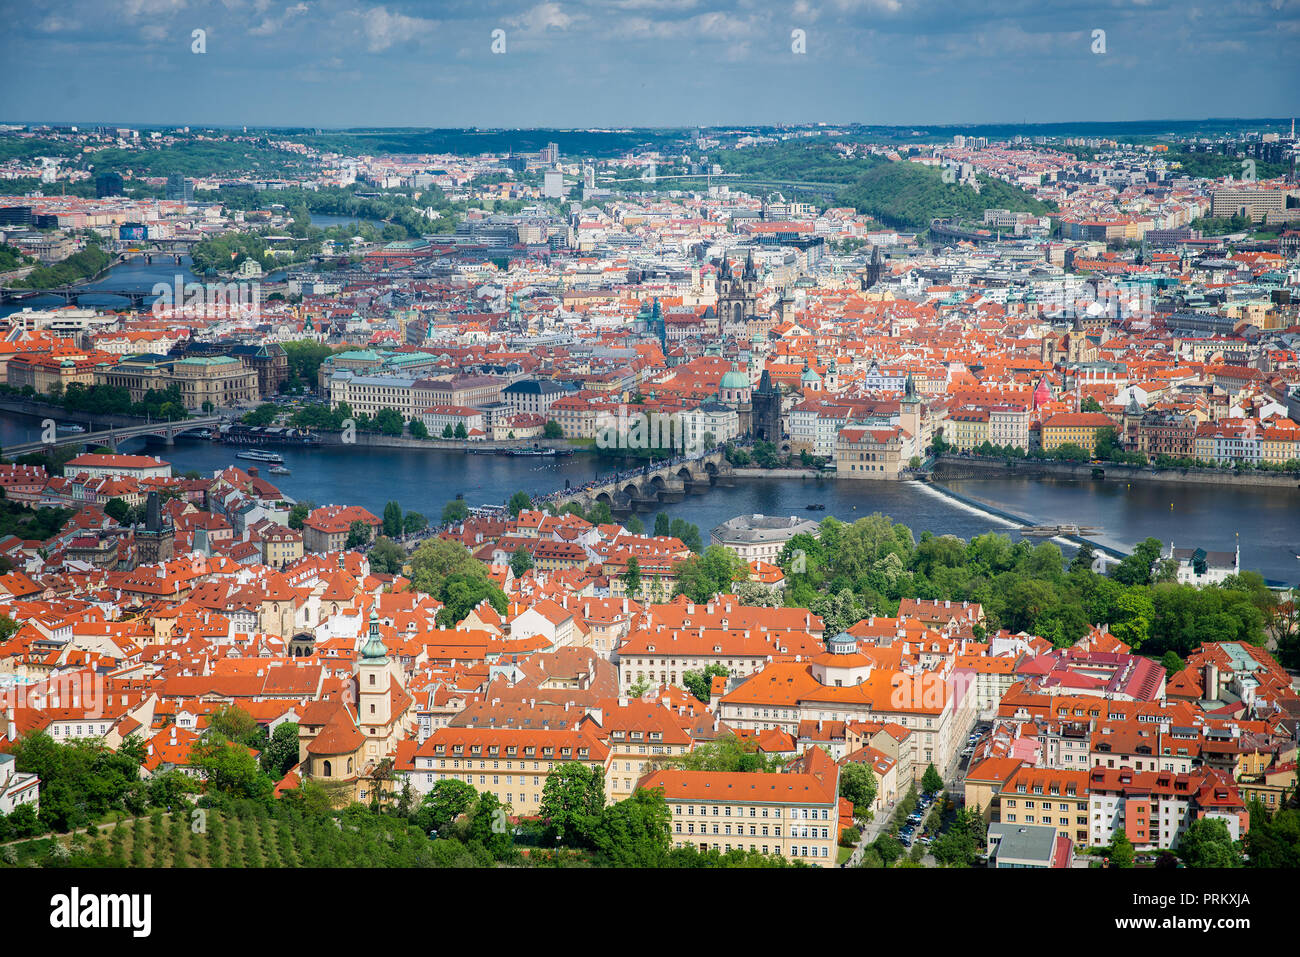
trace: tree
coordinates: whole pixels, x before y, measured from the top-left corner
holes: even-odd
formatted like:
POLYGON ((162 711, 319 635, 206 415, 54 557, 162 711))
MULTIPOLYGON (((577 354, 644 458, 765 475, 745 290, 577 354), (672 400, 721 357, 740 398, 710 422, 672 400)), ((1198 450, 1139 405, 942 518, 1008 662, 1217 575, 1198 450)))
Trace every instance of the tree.
POLYGON ((638 558, 634 556, 628 559, 625 573, 621 577, 627 595, 634 598, 638 597, 642 584, 638 558))
POLYGON ((407 560, 407 553, 400 545, 386 537, 379 537, 368 553, 369 562, 373 570, 381 574, 396 575, 400 574, 407 560))
POLYGON ((564 437, 563 427, 553 419, 546 422, 543 431, 543 437, 549 439, 559 439, 564 437))
POLYGON ((428 519, 422 514, 415 511, 407 511, 403 517, 403 532, 408 535, 416 534, 425 530, 428 526, 428 519))
POLYGON ((1242 866, 1242 856, 1231 836, 1225 821, 1220 818, 1202 817, 1189 825, 1180 839, 1177 853, 1189 868, 1233 868, 1242 866))
POLYGON ((546 825, 548 837, 551 843, 563 843, 575 847, 589 847, 604 807, 604 777, 601 769, 576 762, 564 762, 549 773, 544 785, 539 813, 546 825))
POLYGON ((874 772, 864 762, 850 761, 843 766, 840 775, 840 783, 839 796, 849 800, 854 806, 855 816, 865 818, 869 816, 877 794, 877 784, 874 772))
POLYGON ((1148 585, 1152 583, 1152 568, 1160 558, 1162 543, 1157 539, 1149 537, 1136 546, 1133 552, 1122 560, 1112 571, 1112 577, 1122 585, 1148 585))
POLYGON ((213 712, 209 718, 209 729, 230 740, 252 746, 259 736, 259 727, 256 721, 249 713, 235 705, 226 705, 213 712))
POLYGON ((678 564, 675 570, 677 579, 674 594, 684 594, 693 601, 703 603, 711 599, 715 594, 729 592, 737 580, 747 578, 748 567, 735 553, 721 546, 711 545, 700 555, 694 555, 678 564))
POLYGON ((447 503, 442 510, 441 521, 443 525, 449 525, 458 524, 464 521, 469 515, 469 508, 463 499, 456 499, 447 503))
POLYGON ((453 431, 453 437, 456 439, 468 439, 468 432, 464 422, 458 422, 453 431))
POLYGON ((623 525, 629 533, 633 535, 645 535, 645 525, 634 513, 623 525))
POLYGON ((487 575, 482 566, 478 565, 475 570, 455 572, 444 580, 438 596, 445 606, 437 613, 436 622, 440 627, 449 628, 460 622, 485 599, 499 614, 505 614, 508 606, 505 594, 487 575))
POLYGON ((421 440, 426 440, 431 437, 426 426, 422 420, 418 419, 412 419, 408 425, 408 430, 413 438, 421 440))
POLYGON ((450 439, 454 438, 454 432, 453 427, 449 421, 444 426, 441 437, 445 439, 450 439))
POLYGON ((501 803, 492 791, 485 791, 479 797, 470 815, 467 835, 470 840, 480 842, 495 860, 502 860, 511 852, 513 844, 508 822, 509 807, 501 803))
POLYGON ((655 537, 668 537, 670 534, 670 520, 668 514, 660 512, 656 515, 653 533, 655 537))
POLYGON ((350 549, 358 548, 370 542, 372 533, 372 527, 364 521, 359 519, 350 523, 345 548, 350 549))
POLYGON ((532 556, 525 547, 521 546, 512 554, 509 564, 515 577, 521 577, 525 571, 533 568, 534 564, 532 556))
POLYGON ((532 501, 530 496, 526 492, 518 491, 508 501, 507 508, 512 518, 517 518, 520 512, 532 508, 532 501))
POLYGON ((717 677, 730 677, 730 671, 726 666, 719 663, 715 663, 708 666, 701 671, 688 670, 683 673, 682 680, 683 686, 702 702, 707 703, 711 700, 711 694, 712 678, 717 677))
POLYGON ((671 815, 661 789, 638 788, 631 797, 603 809, 591 835, 591 844, 601 862, 607 866, 648 868, 662 866, 671 849, 671 815))
POLYGON ((293 722, 283 722, 275 728, 266 747, 262 752, 260 757, 263 770, 278 781, 298 762, 299 749, 298 734, 298 725, 293 722))
POLYGON ((444 583, 449 576, 456 573, 485 574, 482 566, 460 542, 438 538, 432 538, 420 544, 410 557, 412 586, 417 590, 437 597, 441 594, 444 583))
POLYGON ((1130 869, 1134 867, 1134 848, 1130 840, 1123 830, 1117 830, 1114 835, 1109 854, 1109 866, 1113 869, 1130 869))
POLYGON ((207 791, 235 798, 250 798, 259 799, 269 795, 274 784, 260 768, 248 747, 211 732, 193 744, 189 758, 191 766, 198 771, 207 791))
POLYGON ((935 794, 942 790, 944 786, 943 780, 933 763, 928 765, 921 782, 923 793, 930 795, 935 794))
POLYGON ((103 510, 108 517, 111 518, 120 525, 125 525, 130 524, 129 520, 132 514, 132 507, 124 500, 116 497, 109 500, 104 506, 103 510))
POLYGON ((290 528, 301 531, 303 529, 305 520, 316 507, 315 503, 309 501, 297 502, 291 507, 288 519, 288 524, 290 528))
POLYGON ((440 780, 430 788, 415 813, 414 820, 421 830, 427 834, 433 831, 443 832, 451 823, 471 809, 475 804, 478 794, 470 784, 456 779, 447 778, 440 780))
POLYGON ((402 510, 399 503, 395 501, 390 501, 384 506, 382 522, 382 534, 390 538, 396 538, 402 534, 402 510))
POLYGON ((1186 663, 1174 650, 1169 650, 1164 653, 1160 660, 1161 665, 1165 668, 1167 675, 1171 676, 1176 673, 1181 671, 1186 667, 1186 663))

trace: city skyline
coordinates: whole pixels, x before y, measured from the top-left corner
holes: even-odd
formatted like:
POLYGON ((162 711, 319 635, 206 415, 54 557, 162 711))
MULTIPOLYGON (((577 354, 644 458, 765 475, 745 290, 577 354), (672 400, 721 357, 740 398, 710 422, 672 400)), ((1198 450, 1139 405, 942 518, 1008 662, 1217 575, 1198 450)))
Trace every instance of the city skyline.
POLYGON ((0 3, 9 27, 0 47, 11 65, 3 119, 13 122, 100 122, 229 126, 575 128, 709 126, 827 122, 894 126, 1017 123, 1177 120, 1243 114, 1289 117, 1300 72, 1300 3, 1230 3, 1210 10, 1186 3, 994 4, 842 0, 777 8, 744 0, 617 0, 610 2, 285 3, 268 0, 127 0, 105 5, 74 2, 0 3))

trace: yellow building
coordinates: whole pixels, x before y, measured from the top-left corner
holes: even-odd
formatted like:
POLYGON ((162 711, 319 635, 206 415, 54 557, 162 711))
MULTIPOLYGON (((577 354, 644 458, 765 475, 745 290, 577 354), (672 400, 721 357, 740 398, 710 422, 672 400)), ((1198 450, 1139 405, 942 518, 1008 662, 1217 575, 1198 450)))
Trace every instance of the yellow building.
POLYGON ((611 752, 609 748, 586 730, 444 727, 434 731, 416 750, 410 779, 413 790, 422 797, 440 781, 454 779, 470 784, 479 792, 490 791, 515 815, 535 815, 539 813, 546 777, 553 770, 564 763, 577 762, 608 775, 611 752))
POLYGON ((838 765, 824 752, 814 747, 804 760, 809 770, 799 773, 729 772, 670 770, 654 771, 639 782, 641 789, 662 790, 670 812, 671 839, 676 847, 694 846, 702 850, 713 849, 723 853, 735 849, 776 855, 822 867, 836 867, 839 832, 838 765))
POLYGON ((950 413, 944 427, 944 438, 947 443, 960 451, 971 451, 989 440, 989 413, 985 410, 965 409, 950 413))
POLYGON ((1060 413, 1042 424, 1042 448, 1049 451, 1067 444, 1079 445, 1091 454, 1095 454, 1097 433, 1099 429, 1115 428, 1116 423, 1102 413, 1081 413, 1060 413))
POLYGON ((835 458, 837 476, 843 478, 875 480, 898 478, 902 468, 906 466, 912 452, 912 436, 898 427, 873 429, 855 428, 841 429, 837 436, 835 458))
POLYGON ((1018 768, 1002 788, 998 798, 1000 822, 1014 824, 1050 825, 1056 827, 1058 833, 1079 845, 1087 845, 1089 830, 1089 771, 1082 770, 1046 769, 1026 766, 1018 768))

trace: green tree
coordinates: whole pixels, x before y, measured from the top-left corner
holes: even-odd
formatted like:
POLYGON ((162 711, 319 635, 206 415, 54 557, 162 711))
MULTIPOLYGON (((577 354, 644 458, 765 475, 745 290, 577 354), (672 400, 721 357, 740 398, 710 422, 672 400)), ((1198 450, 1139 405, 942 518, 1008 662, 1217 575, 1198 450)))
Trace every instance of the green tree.
POLYGON ((638 788, 631 797, 603 809, 591 835, 591 844, 600 862, 607 866, 649 868, 662 866, 671 849, 671 815, 661 789, 638 788))
POLYGON ((402 534, 402 510, 400 504, 395 501, 390 501, 384 506, 382 521, 382 534, 391 538, 396 538, 402 534))
POLYGON ((345 548, 350 549, 358 548, 369 543, 372 535, 372 527, 366 522, 362 520, 356 520, 350 523, 345 548))
POLYGON ((701 702, 708 703, 711 699, 712 678, 717 677, 730 677, 730 671, 726 666, 719 663, 715 663, 707 666, 702 671, 686 670, 682 676, 682 685, 701 702))
POLYGON ((508 501, 507 508, 512 518, 517 518, 520 512, 532 508, 532 501, 530 496, 526 492, 518 491, 508 501))
POLYGON ((368 557, 372 570, 380 574, 395 575, 400 574, 407 560, 407 553, 400 545, 386 537, 379 537, 368 553, 368 557))
POLYGON ((449 778, 440 780, 431 787, 416 811, 414 818, 416 823, 425 834, 435 830, 441 833, 458 818, 469 811, 476 803, 478 794, 470 784, 459 780, 449 778))
POLYGON ((532 556, 524 546, 520 546, 512 555, 509 564, 515 576, 520 577, 528 570, 533 568, 534 564, 532 556))
POLYGON ((562 763, 548 774, 543 789, 539 815, 545 823, 548 843, 561 843, 574 847, 589 847, 604 808, 604 777, 601 769, 570 761, 562 763))
POLYGON ((423 421, 419 419, 412 419, 408 424, 408 430, 413 438, 421 440, 426 440, 430 438, 428 429, 423 421))
POLYGON ((459 524, 469 517, 469 507, 463 499, 456 499, 449 502, 444 506, 441 517, 442 524, 447 525, 459 524))
POLYGON ((559 423, 554 420, 550 420, 544 425, 543 436, 548 439, 559 439, 564 437, 563 427, 559 423))
POLYGON ((656 515, 653 533, 655 537, 668 537, 670 534, 670 519, 667 514, 661 512, 656 515))
POLYGON ((262 752, 260 757, 262 768, 274 779, 278 781, 298 762, 299 748, 298 736, 299 732, 298 724, 293 722, 282 722, 273 730, 266 748, 262 752))
POLYGON ((862 818, 869 817, 877 794, 877 783, 874 773, 868 765, 859 761, 849 761, 842 766, 840 777, 839 796, 849 800, 854 806, 855 816, 862 818))
POLYGON ((621 577, 625 590, 625 594, 633 598, 638 598, 641 589, 642 583, 638 559, 634 556, 628 559, 625 573, 621 577))
POLYGON ((1242 856, 1228 829, 1225 821, 1220 818, 1205 817, 1194 821, 1186 828, 1179 842, 1177 854, 1189 868, 1233 868, 1242 866, 1242 856))
POLYGON ((932 795, 937 793, 943 789, 944 783, 942 777, 932 763, 928 765, 921 782, 923 793, 932 795))
POLYGON ((1126 833, 1122 830, 1116 830, 1111 845, 1109 855, 1109 866, 1113 869, 1129 869, 1134 867, 1134 848, 1126 833))

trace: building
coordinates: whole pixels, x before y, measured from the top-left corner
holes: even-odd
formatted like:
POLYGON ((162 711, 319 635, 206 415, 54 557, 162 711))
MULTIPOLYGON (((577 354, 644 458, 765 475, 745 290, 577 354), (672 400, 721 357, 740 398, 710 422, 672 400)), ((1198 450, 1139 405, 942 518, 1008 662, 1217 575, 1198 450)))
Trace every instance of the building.
POLYGON ((152 456, 103 453, 86 453, 69 460, 64 467, 64 474, 70 476, 83 476, 93 479, 125 476, 139 479, 170 478, 172 474, 172 465, 152 456))
POLYGON ((1225 771, 1203 768, 1186 774, 1161 771, 1138 772, 1128 767, 1112 769, 1096 767, 1089 772, 1090 844, 1095 847, 1110 846, 1117 831, 1123 830, 1136 850, 1175 849, 1188 825, 1201 818, 1214 817, 1224 821, 1233 840, 1239 840, 1249 831, 1249 814, 1230 776, 1225 771))
POLYGON ((1091 455, 1095 455, 1098 430, 1109 428, 1114 429, 1117 424, 1107 416, 1101 413, 1080 412, 1058 414, 1043 422, 1041 438, 1042 448, 1047 452, 1068 444, 1084 448, 1091 455))
POLYGON ((501 398, 517 412, 527 412, 547 417, 551 404, 568 394, 569 390, 557 382, 550 380, 522 380, 512 384, 501 390, 501 398))
POLYGON ((1210 215, 1215 218, 1231 218, 1237 216, 1243 216, 1255 222, 1263 221, 1268 218, 1270 213, 1280 213, 1286 210, 1288 192, 1282 189, 1252 188, 1239 187, 1213 190, 1211 194, 1211 206, 1210 215))
POLYGON ((323 506, 313 511, 304 519, 303 532, 303 542, 305 551, 313 553, 325 553, 345 550, 351 532, 353 522, 360 522, 370 528, 369 541, 374 541, 378 529, 383 525, 381 520, 359 506, 323 506))
POLYGON ((838 477, 869 480, 897 480, 914 453, 914 436, 897 427, 883 428, 844 428, 837 435, 835 451, 836 473, 838 477))
POLYGON ((1032 868, 1036 869, 1069 868, 1073 861, 1073 843, 1051 827, 1035 825, 1007 825, 998 823, 990 825, 987 834, 987 854, 989 866, 993 868, 1032 868))
POLYGON ((755 851, 767 855, 776 855, 822 867, 836 867, 839 832, 839 767, 822 749, 813 747, 804 760, 807 771, 783 773, 659 770, 641 779, 638 786, 648 790, 661 790, 669 807, 671 834, 674 846, 726 852, 733 850, 755 851))
POLYGON ((611 750, 587 729, 442 727, 434 730, 415 752, 410 782, 418 795, 426 794, 441 780, 461 780, 481 792, 491 791, 511 814, 535 816, 539 813, 544 786, 550 772, 563 764, 577 762, 608 776, 611 750))
MULTIPOLYGON (((34 812, 39 813, 40 808, 39 803, 40 781, 36 773, 19 773, 16 769, 16 760, 13 755, 0 753, 0 815, 10 816, 21 806, 30 806, 34 812)), ((17 732, 13 717, 13 709, 10 709, 6 717, 8 725, 7 737, 10 742, 17 740, 17 732)))
POLYGON ((785 517, 755 515, 738 516, 714 528, 710 533, 710 544, 720 545, 730 550, 747 562, 761 559, 774 563, 788 541, 796 535, 807 534, 815 538, 820 535, 819 523, 793 516, 785 517))
POLYGON ((1181 584, 1191 584, 1199 586, 1222 583, 1226 578, 1240 574, 1240 550, 1239 545, 1232 551, 1207 551, 1201 548, 1175 548, 1171 541, 1169 552, 1166 558, 1177 562, 1177 582, 1181 584))
POLYGON ((181 359, 155 355, 138 355, 124 358, 112 366, 102 365, 95 370, 95 384, 126 388, 133 402, 142 401, 148 390, 163 391, 175 385, 179 390, 186 409, 193 412, 228 408, 256 403, 261 395, 259 388, 259 372, 249 368, 239 359, 228 356, 193 357, 181 359))
POLYGON ((136 554, 138 564, 155 564, 172 560, 174 556, 174 544, 175 530, 172 520, 162 513, 160 494, 156 491, 149 491, 146 502, 146 514, 144 527, 136 530, 135 535, 136 554))

